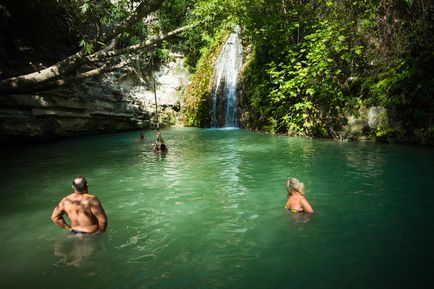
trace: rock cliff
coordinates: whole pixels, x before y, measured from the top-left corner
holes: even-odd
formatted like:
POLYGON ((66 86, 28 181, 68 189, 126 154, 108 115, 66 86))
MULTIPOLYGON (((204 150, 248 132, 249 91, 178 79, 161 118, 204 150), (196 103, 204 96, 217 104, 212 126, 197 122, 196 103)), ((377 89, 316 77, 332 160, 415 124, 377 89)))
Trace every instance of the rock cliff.
MULTIPOLYGON (((153 89, 149 83, 139 84, 132 71, 125 70, 107 74, 99 78, 86 80, 69 86, 32 94, 0 95, 0 140, 35 139, 49 139, 70 137, 91 134, 151 128, 156 126, 155 99, 153 89)), ((181 91, 188 82, 189 75, 183 64, 182 56, 175 56, 173 61, 161 67, 160 72, 156 74, 156 80, 159 120, 162 126, 174 125, 177 121, 181 91)))

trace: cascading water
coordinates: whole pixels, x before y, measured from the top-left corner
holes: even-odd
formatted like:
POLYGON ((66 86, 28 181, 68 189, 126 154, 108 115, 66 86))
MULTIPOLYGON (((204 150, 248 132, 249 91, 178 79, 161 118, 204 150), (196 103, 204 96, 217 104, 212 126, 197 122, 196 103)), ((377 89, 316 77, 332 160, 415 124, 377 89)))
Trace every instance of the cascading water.
POLYGON ((215 81, 213 86, 212 95, 211 120, 211 127, 237 127, 237 98, 237 77, 242 64, 242 46, 239 38, 240 28, 237 26, 226 41, 218 57, 214 67, 215 75, 215 81))

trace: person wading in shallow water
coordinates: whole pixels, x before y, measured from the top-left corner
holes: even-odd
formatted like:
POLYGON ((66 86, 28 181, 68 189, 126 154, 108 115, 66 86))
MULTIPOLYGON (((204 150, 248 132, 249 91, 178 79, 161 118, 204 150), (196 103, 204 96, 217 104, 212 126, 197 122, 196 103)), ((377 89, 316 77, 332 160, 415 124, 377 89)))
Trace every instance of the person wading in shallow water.
POLYGON ((153 148, 154 152, 159 153, 161 152, 164 153, 168 151, 168 149, 161 135, 160 131, 157 131, 157 138, 155 144, 154 142, 153 148))
POLYGON ((144 132, 142 131, 140 131, 139 136, 140 140, 144 141, 145 139, 144 132))
POLYGON ((98 232, 104 232, 107 227, 107 217, 98 198, 95 196, 88 193, 88 187, 86 179, 80 175, 74 178, 72 183, 73 193, 63 198, 53 211, 51 218, 54 223, 60 227, 67 230, 76 235, 89 235, 98 232), (63 217, 65 213, 71 222, 70 225, 66 223, 63 217))
POLYGON ((313 213, 314 211, 306 198, 304 194, 304 183, 300 182, 297 178, 288 178, 286 185, 288 194, 287 197, 287 201, 284 207, 294 213, 302 212, 309 213, 313 213))

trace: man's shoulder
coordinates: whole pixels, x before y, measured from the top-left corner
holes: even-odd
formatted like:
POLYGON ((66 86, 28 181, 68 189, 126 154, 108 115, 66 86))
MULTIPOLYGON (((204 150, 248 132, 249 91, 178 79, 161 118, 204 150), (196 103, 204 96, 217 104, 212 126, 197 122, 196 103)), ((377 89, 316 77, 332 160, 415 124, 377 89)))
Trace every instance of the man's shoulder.
POLYGON ((71 201, 73 198, 73 194, 74 196, 73 192, 72 194, 67 195, 63 197, 62 202, 67 201, 71 201))
POLYGON ((86 194, 85 197, 86 200, 93 205, 98 205, 100 201, 99 200, 97 196, 90 194, 86 194))
POLYGON ((96 196, 92 194, 87 193, 83 195, 83 197, 89 200, 92 200, 97 199, 97 196, 96 196))

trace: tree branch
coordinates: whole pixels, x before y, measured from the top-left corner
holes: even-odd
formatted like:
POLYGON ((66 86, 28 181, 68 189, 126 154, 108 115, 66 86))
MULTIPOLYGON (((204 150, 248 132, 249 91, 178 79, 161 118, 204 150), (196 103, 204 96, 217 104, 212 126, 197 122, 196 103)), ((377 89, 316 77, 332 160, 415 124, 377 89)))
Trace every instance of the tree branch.
MULTIPOLYGON (((180 33, 197 25, 198 24, 192 24, 174 30, 165 34, 161 34, 150 39, 140 44, 133 45, 125 48, 108 50, 103 49, 91 55, 85 56, 81 55, 79 58, 71 57, 63 61, 61 65, 56 64, 40 71, 29 74, 0 81, 0 92, 22 92, 32 90, 33 86, 38 89, 50 88, 54 86, 58 86, 73 82, 73 81, 96 76, 120 66, 117 65, 111 66, 107 63, 96 69, 91 70, 69 77, 65 77, 69 72, 85 63, 93 63, 103 61, 106 59, 121 55, 127 53, 134 53, 140 50, 146 49, 180 33), (31 76, 33 81, 27 81, 31 76), (46 85, 42 84, 47 81, 46 85), (42 81, 37 80, 42 79, 42 81)), ((125 63, 123 66, 129 63, 125 63)))
POLYGON ((91 55, 85 57, 87 62, 95 62, 100 61, 107 58, 116 56, 127 53, 132 53, 149 47, 159 43, 162 41, 174 36, 188 29, 191 29, 198 24, 191 24, 174 30, 165 34, 161 34, 145 41, 143 43, 130 46, 120 49, 115 49, 107 51, 99 51, 91 55))
POLYGON ((113 66, 111 62, 106 63, 100 67, 90 70, 81 73, 77 75, 68 77, 61 79, 57 79, 50 83, 50 87, 56 86, 60 86, 68 84, 76 81, 79 80, 98 76, 106 72, 112 71, 118 69, 119 69, 131 63, 130 61, 122 61, 119 63, 114 65, 113 66))
MULTIPOLYGON (((36 72, 31 73, 6 79, 0 81, 0 92, 17 92, 25 90, 42 83, 64 75, 72 71, 83 64, 86 59, 86 54, 82 51, 78 51, 78 52, 61 61, 54 64, 49 67, 36 72)), ((150 0, 141 2, 132 15, 124 21, 115 27, 109 32, 102 36, 101 42, 106 43, 108 42, 126 30, 132 25, 150 13, 156 10, 160 7, 164 0, 150 0)))
POLYGON ((165 0, 147 0, 149 1, 144 1, 140 3, 133 14, 124 21, 106 33, 105 32, 99 41, 105 43, 119 35, 130 27, 136 23, 141 19, 151 13, 159 9, 164 1, 165 0))

